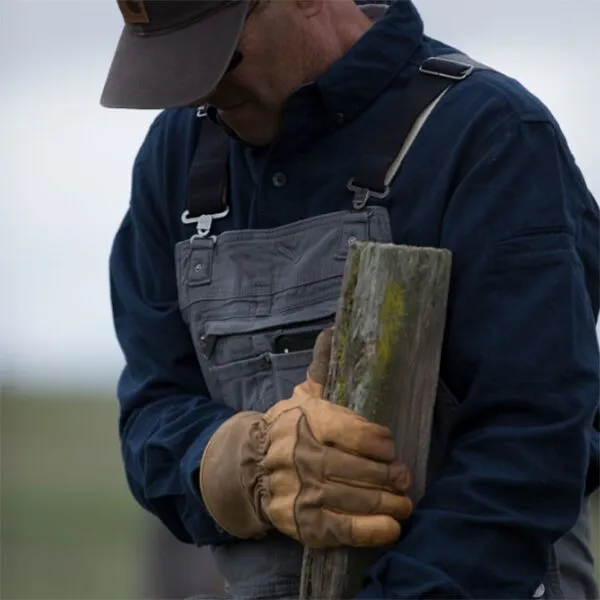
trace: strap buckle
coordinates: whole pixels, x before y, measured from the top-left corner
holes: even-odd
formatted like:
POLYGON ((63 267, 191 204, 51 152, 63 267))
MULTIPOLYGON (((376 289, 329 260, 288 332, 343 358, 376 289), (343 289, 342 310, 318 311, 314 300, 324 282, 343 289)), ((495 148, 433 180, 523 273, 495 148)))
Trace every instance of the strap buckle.
POLYGON ((388 196, 390 189, 387 184, 383 192, 379 192, 362 187, 356 185, 354 176, 347 182, 347 189, 354 193, 353 206, 354 210, 361 210, 368 202, 369 198, 384 199, 388 196))
POLYGON ((427 75, 431 75, 456 81, 460 81, 465 79, 474 71, 474 66, 463 62, 447 59, 440 57, 432 57, 425 60, 419 67, 420 72, 427 75))
POLYGON ((197 238, 206 238, 210 231, 213 219, 218 219, 226 217, 229 213, 229 207, 227 206, 223 212, 212 214, 204 214, 197 217, 190 217, 189 210, 186 210, 182 213, 181 218, 182 223, 187 224, 196 224, 196 233, 191 237, 191 241, 197 238))

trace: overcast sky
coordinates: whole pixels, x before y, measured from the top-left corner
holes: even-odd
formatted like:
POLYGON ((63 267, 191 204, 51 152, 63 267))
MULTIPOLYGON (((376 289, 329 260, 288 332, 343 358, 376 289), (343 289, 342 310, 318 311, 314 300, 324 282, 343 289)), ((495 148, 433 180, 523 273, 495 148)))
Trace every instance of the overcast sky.
MULTIPOLYGON (((0 74, 2 78, 0 152, 1 243, 0 272, 2 276, 0 357, 3 376, 37 385, 86 383, 113 386, 123 361, 113 333, 108 293, 107 260, 111 240, 127 206, 132 160, 155 112, 107 110, 99 106, 98 98, 122 23, 114 0, 0 0, 0 74)), ((545 101, 561 123, 575 155, 596 198, 600 198, 600 112, 597 107, 600 90, 598 63, 600 56, 600 0, 417 0, 428 34, 460 47, 463 51, 518 78, 545 101)))

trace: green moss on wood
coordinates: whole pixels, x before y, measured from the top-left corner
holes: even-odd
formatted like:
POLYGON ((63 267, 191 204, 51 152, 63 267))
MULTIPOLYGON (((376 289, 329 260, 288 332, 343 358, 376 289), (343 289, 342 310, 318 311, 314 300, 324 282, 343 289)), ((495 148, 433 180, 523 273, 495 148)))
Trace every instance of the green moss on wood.
POLYGON ((389 371, 393 355, 393 350, 398 341, 398 336, 402 328, 405 315, 405 297, 403 288, 401 284, 393 281, 386 283, 383 295, 383 301, 380 309, 379 316, 378 338, 376 343, 374 373, 375 378, 379 378, 389 377, 389 371))
MULTIPOLYGON (((345 292, 346 300, 344 304, 345 309, 341 317, 340 322, 336 328, 336 361, 339 366, 349 363, 344 358, 349 350, 349 340, 351 320, 350 316, 352 313, 354 294, 358 278, 360 263, 360 253, 351 248, 349 258, 349 265, 346 280, 345 292)), ((337 374, 337 380, 331 401, 339 405, 347 406, 348 374, 341 369, 337 374)))

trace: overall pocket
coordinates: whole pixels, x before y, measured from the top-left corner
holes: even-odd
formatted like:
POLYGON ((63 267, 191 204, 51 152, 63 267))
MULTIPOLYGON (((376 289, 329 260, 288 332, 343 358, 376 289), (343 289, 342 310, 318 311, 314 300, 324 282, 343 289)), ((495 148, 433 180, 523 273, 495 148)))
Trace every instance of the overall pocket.
POLYGON ((205 324, 202 336, 202 352, 204 364, 212 380, 216 382, 219 399, 236 410, 255 410, 264 412, 280 400, 287 399, 292 395, 294 387, 305 380, 307 369, 311 362, 314 344, 320 332, 334 322, 334 314, 304 322, 280 323, 273 327, 260 328, 260 321, 256 322, 253 329, 241 333, 234 323, 222 322, 205 324))
POLYGON ((312 360, 314 345, 319 334, 333 322, 333 317, 324 321, 290 329, 277 335, 273 340, 272 351, 270 355, 273 371, 276 401, 286 399, 292 396, 294 387, 303 382, 306 378, 308 368, 312 360))
POLYGON ((265 353, 249 359, 236 361, 222 365, 209 367, 212 378, 216 381, 219 388, 220 400, 237 411, 250 410, 265 412, 274 402, 276 395, 274 391, 271 361, 269 354, 265 353))
POLYGON ((295 352, 270 355, 273 372, 276 401, 288 399, 292 396, 295 385, 296 386, 306 379, 306 373, 312 359, 312 349, 295 352))

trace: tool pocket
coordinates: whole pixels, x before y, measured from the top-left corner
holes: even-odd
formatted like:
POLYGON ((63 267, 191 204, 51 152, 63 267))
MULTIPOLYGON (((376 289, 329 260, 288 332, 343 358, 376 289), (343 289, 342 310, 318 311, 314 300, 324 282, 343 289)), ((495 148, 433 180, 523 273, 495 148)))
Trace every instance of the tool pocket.
POLYGON ((280 400, 287 399, 292 395, 294 387, 306 379, 306 372, 311 362, 314 344, 320 332, 334 322, 334 315, 330 314, 323 317, 317 317, 303 323, 285 323, 281 317, 278 323, 271 321, 267 327, 259 320, 255 320, 252 326, 243 332, 233 320, 205 324, 198 339, 198 344, 209 379, 216 382, 217 391, 212 395, 237 410, 255 410, 263 412, 280 400))
POLYGON ((274 391, 271 362, 268 352, 258 356, 217 366, 213 364, 208 367, 212 379, 217 382, 219 399, 226 404, 237 411, 250 410, 264 412, 274 403, 276 396, 274 391))
POLYGON ((312 361, 314 345, 319 334, 334 321, 334 315, 301 327, 292 328, 279 334, 274 338, 272 352, 270 356, 273 370, 273 374, 276 397, 276 401, 286 399, 292 396, 294 387, 303 382, 306 378, 308 368, 312 361))

